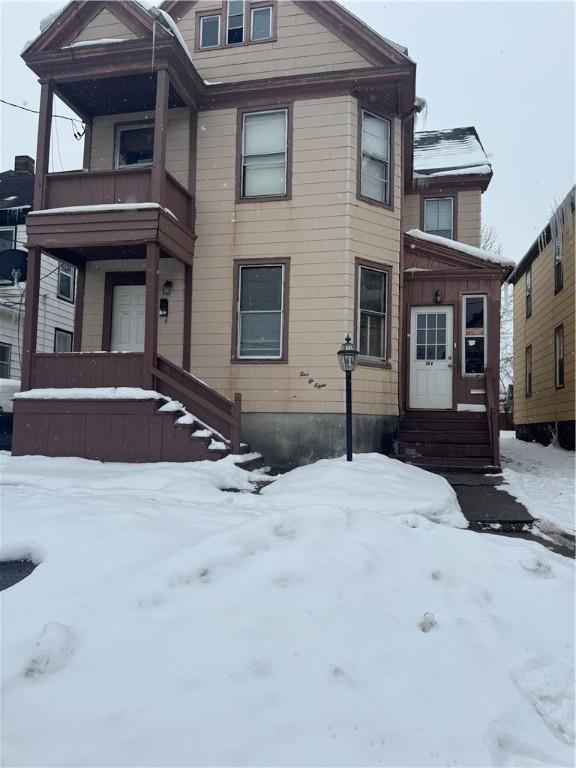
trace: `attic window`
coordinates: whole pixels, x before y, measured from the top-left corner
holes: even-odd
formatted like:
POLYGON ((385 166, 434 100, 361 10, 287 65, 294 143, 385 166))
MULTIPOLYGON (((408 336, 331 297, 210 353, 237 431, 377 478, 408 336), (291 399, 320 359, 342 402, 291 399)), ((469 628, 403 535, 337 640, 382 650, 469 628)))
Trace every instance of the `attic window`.
POLYGON ((220 28, 221 16, 219 15, 209 15, 201 17, 200 22, 200 43, 199 47, 202 49, 217 47, 220 45, 220 28))
POLYGON ((244 42, 244 0, 229 0, 228 5, 227 34, 227 43, 231 45, 244 42))
POLYGON ((250 35, 252 41, 257 41, 266 40, 272 37, 272 6, 266 6, 264 7, 255 7, 251 9, 251 14, 250 35))
POLYGON ((117 127, 116 141, 116 167, 118 168, 136 165, 150 165, 153 161, 154 131, 154 125, 149 123, 143 124, 135 124, 120 126, 117 127))

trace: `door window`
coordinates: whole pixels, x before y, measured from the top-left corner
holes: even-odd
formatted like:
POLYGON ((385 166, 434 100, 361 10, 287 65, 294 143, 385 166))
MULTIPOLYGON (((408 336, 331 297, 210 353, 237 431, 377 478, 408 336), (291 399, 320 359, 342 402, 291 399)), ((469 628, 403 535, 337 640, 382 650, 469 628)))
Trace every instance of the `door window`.
POLYGON ((446 313, 417 313, 417 321, 416 358, 419 361, 430 360, 446 360, 446 313))

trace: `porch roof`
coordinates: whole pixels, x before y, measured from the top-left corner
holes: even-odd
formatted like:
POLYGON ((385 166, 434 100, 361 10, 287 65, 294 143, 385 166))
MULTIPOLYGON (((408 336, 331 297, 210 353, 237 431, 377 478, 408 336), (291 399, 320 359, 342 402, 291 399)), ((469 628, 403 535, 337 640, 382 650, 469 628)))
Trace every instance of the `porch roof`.
POLYGON ((419 247, 423 250, 429 251, 435 255, 446 255, 472 265, 487 268, 499 267, 504 275, 502 279, 506 279, 515 266, 515 262, 507 257, 451 239, 429 234, 417 229, 413 229, 405 232, 405 247, 414 248, 419 247))

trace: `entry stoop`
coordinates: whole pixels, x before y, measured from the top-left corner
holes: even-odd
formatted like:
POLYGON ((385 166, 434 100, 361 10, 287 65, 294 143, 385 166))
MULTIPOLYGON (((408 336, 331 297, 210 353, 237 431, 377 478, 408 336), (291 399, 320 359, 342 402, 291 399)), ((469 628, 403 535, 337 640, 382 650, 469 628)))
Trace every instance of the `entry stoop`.
POLYGON ((472 412, 407 410, 400 424, 398 450, 398 458, 402 461, 434 471, 465 471, 482 473, 499 471, 500 468, 493 465, 488 418, 485 412, 472 412))

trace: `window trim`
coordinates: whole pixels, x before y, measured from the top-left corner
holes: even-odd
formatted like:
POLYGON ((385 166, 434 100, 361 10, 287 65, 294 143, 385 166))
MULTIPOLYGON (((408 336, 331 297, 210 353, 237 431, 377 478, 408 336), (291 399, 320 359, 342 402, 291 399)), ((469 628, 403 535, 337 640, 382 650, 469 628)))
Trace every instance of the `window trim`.
POLYGON ((289 315, 290 271, 290 257, 276 258, 235 259, 233 266, 234 271, 233 278, 232 330, 231 349, 231 363, 245 365, 265 365, 284 364, 288 363, 289 315), (240 281, 241 267, 257 267, 259 266, 283 266, 282 326, 281 339, 281 356, 277 358, 267 357, 239 357, 238 352, 240 312, 239 314, 240 281))
POLYGON ((526 271, 525 276, 525 318, 528 319, 532 316, 533 302, 533 291, 532 268, 531 264, 526 271))
POLYGON ((524 386, 525 394, 525 398, 531 398, 532 396, 533 363, 532 352, 532 345, 525 346, 525 363, 524 378, 525 388, 524 386), (528 358, 530 358, 530 365, 528 368, 528 358), (528 370, 530 375, 528 377, 528 370))
POLYGON ((248 6, 247 31, 249 44, 257 44, 270 42, 276 39, 276 34, 275 19, 276 15, 275 10, 274 3, 269 1, 264 0, 261 2, 257 2, 249 3, 248 6), (270 34, 268 37, 254 40, 252 36, 253 30, 253 11, 264 8, 270 8, 270 34))
POLYGON ((258 0, 254 3, 250 0, 245 0, 245 7, 244 42, 227 44, 227 0, 223 0, 221 7, 203 9, 196 12, 195 23, 195 31, 194 52, 210 51, 227 48, 235 48, 247 45, 257 45, 277 41, 277 30, 278 0, 258 0), (270 7, 272 16, 271 21, 271 37, 259 40, 252 40, 252 10, 260 7, 270 7), (200 48, 200 26, 202 17, 220 15, 219 36, 219 45, 206 48, 200 48))
POLYGON ((377 368, 391 370, 392 366, 390 357, 391 351, 391 335, 392 325, 390 316, 391 308, 391 283, 393 271, 392 265, 385 263, 376 262, 356 257, 355 263, 354 306, 354 342, 359 350, 360 314, 360 303, 359 299, 360 285, 360 270, 364 268, 376 271, 385 272, 387 276, 386 285, 386 310, 385 327, 386 359, 372 357, 364 355, 359 355, 358 360, 358 365, 365 367, 377 368))
POLYGON ((395 162, 395 155, 394 151, 395 143, 395 132, 394 117, 388 114, 378 112, 371 108, 358 99, 357 136, 357 184, 356 195, 358 199, 368 204, 380 207, 390 211, 394 211, 394 200, 395 188, 394 184, 395 162), (362 120, 363 112, 367 112, 372 115, 389 123, 390 129, 389 139, 390 143, 389 176, 389 183, 388 187, 389 195, 389 201, 388 203, 371 198, 362 194, 362 158, 363 154, 362 141, 362 120))
MULTIPOLYGON (((449 239, 458 240, 458 192, 450 192, 452 193, 442 195, 434 194, 420 194, 420 228, 422 232, 426 232, 425 225, 426 201, 431 200, 438 200, 451 199, 452 203, 452 237, 449 239)), ((434 235, 436 233, 429 233, 434 235)))
POLYGON ((555 386, 555 390, 560 390, 565 388, 565 352, 564 329, 563 323, 554 328, 554 364, 555 386), (558 341, 559 333, 561 331, 562 343, 562 358, 558 357, 559 347, 558 341), (560 377, 559 376, 559 364, 561 358, 562 362, 562 380, 559 384, 560 377))
POLYGON ((265 202, 278 202, 292 199, 292 173, 293 119, 293 101, 282 104, 276 104, 267 106, 263 105, 256 108, 253 107, 238 109, 237 114, 236 157, 236 193, 235 202, 245 204, 265 202), (284 195, 266 195, 242 197, 243 164, 243 139, 244 115, 249 114, 272 112, 285 111, 287 115, 286 122, 286 189, 284 195))
POLYGON ((54 354, 70 354, 74 352, 74 334, 73 332, 56 326, 54 329, 53 350, 54 354), (70 339, 70 352, 57 352, 56 347, 56 340, 57 334, 67 335, 70 339))
POLYGON ((483 377, 488 364, 489 324, 488 326, 488 296, 484 293, 463 293, 461 303, 461 376, 467 378, 472 378, 483 377), (484 324, 484 333, 482 338, 484 339, 484 370, 479 373, 466 373, 466 363, 465 351, 466 347, 466 300, 470 298, 483 298, 484 324))
POLYGON ((154 119, 143 121, 139 121, 119 122, 114 124, 114 166, 113 170, 120 170, 124 171, 129 170, 147 168, 151 168, 153 164, 153 159, 148 163, 137 164, 119 165, 120 136, 124 131, 137 128, 155 128, 155 123, 154 119))
POLYGON ((8 358, 7 362, 3 361, 0 361, 0 365, 6 365, 7 363, 8 369, 8 376, 4 378, 10 379, 12 371, 12 359, 13 345, 6 342, 0 342, 0 347, 5 347, 8 351, 8 358))
POLYGON ((223 19, 222 19, 224 30, 223 42, 225 46, 230 48, 245 45, 249 37, 248 22, 248 18, 250 13, 248 0, 242 0, 243 6, 243 24, 242 28, 243 32, 243 40, 236 43, 228 43, 229 21, 229 0, 222 0, 222 9, 223 19))
POLYGON ((199 51, 213 50, 224 47, 222 44, 222 14, 220 9, 216 9, 213 11, 208 11, 204 10, 197 13, 196 26, 196 41, 195 48, 199 51), (202 36, 203 20, 207 18, 218 18, 218 41, 216 45, 202 46, 202 36))
POLYGON ((59 262, 57 272, 57 284, 56 286, 57 298, 70 304, 74 304, 76 299, 76 270, 74 266, 65 262, 59 262), (71 297, 61 293, 60 288, 60 276, 62 272, 62 267, 70 268, 71 272, 70 274, 71 280, 71 297))
POLYGON ((554 294, 556 295, 561 292, 564 286, 563 239, 561 231, 554 240, 553 255, 554 287, 554 294), (556 254, 557 243, 558 245, 559 257, 557 261, 556 254), (559 270, 557 270, 557 266, 559 266, 559 270))

